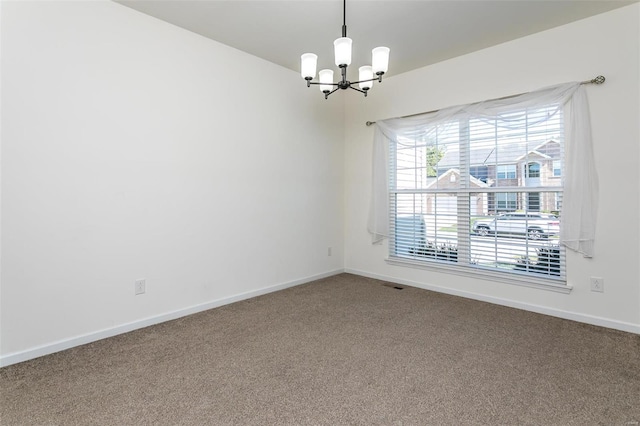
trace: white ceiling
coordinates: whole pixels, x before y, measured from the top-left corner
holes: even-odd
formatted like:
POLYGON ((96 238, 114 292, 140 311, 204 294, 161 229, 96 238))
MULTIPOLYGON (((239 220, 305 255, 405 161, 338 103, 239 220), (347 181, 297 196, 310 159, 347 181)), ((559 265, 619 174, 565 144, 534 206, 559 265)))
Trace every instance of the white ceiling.
MULTIPOLYGON (((639 0, 474 0, 388 0, 382 1, 348 0, 346 18, 349 37, 353 39, 353 68, 370 63, 371 48, 381 45, 391 48, 388 76, 398 74, 561 25, 633 3, 639 0)), ((337 0, 114 0, 119 3, 191 31, 293 70, 299 71, 300 54, 310 51, 319 55, 318 68, 336 68, 333 62, 333 40, 341 36, 342 16, 342 1, 337 0)))

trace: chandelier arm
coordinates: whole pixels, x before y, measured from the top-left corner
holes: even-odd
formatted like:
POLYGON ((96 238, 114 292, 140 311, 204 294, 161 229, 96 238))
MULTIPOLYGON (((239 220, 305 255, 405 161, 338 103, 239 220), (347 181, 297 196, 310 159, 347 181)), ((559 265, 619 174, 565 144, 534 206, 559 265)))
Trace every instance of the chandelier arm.
POLYGON ((358 81, 352 82, 351 81, 352 86, 354 84, 362 83, 365 82, 376 81, 380 82, 382 76, 374 78, 365 80, 358 81))
POLYGON ((365 96, 367 92, 364 90, 362 90, 352 86, 350 86, 350 88, 357 91, 365 94, 365 96))
POLYGON ((335 89, 329 92, 323 92, 325 95, 325 99, 328 99, 328 96, 332 94, 338 90, 339 90, 339 87, 336 87, 335 89))
POLYGON ((308 86, 311 85, 328 85, 337 86, 340 84, 338 83, 328 83, 316 82, 308 81, 308 86))

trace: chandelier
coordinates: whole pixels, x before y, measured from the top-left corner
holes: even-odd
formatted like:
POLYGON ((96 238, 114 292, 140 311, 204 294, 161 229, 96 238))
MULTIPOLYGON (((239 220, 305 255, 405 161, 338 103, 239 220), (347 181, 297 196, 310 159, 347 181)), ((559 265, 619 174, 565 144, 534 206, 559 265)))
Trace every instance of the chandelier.
POLYGON ((324 69, 319 71, 319 82, 311 81, 316 77, 317 59, 317 55, 310 53, 304 53, 301 57, 301 74, 307 83, 307 87, 314 85, 319 85, 320 90, 325 96, 325 100, 330 95, 339 89, 345 90, 349 88, 363 93, 366 98, 368 92, 372 87, 374 81, 382 82, 382 75, 387 72, 388 68, 389 53, 390 49, 386 47, 377 47, 372 50, 372 65, 367 65, 359 67, 359 81, 351 82, 346 79, 347 73, 347 67, 351 64, 352 40, 347 37, 346 14, 346 0, 343 0, 343 14, 342 37, 334 40, 335 64, 340 68, 341 74, 341 80, 336 83, 333 82, 333 77, 334 71, 330 69, 324 69), (358 84, 359 88, 354 87, 358 84))

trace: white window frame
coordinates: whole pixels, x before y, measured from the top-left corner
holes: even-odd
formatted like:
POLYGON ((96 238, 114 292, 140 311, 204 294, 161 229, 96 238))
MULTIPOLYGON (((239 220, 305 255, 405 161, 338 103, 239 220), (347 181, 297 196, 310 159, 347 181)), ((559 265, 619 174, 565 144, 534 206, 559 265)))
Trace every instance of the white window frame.
MULTIPOLYGON (((495 280, 568 293, 570 289, 566 282, 565 259, 564 247, 559 246, 561 262, 558 267, 558 274, 545 274, 527 271, 512 271, 508 272, 495 269, 488 269, 475 265, 471 257, 471 209, 469 200, 490 192, 499 193, 504 193, 506 187, 488 188, 472 188, 470 184, 470 176, 468 172, 472 166, 470 162, 470 154, 469 119, 459 119, 458 125, 460 136, 459 152, 460 162, 460 179, 461 185, 459 189, 435 190, 421 189, 416 191, 396 190, 395 164, 396 156, 396 144, 391 142, 389 155, 390 165, 389 169, 390 197, 389 207, 390 229, 389 257, 387 262, 391 264, 408 266, 441 271, 468 276, 485 276, 495 280), (395 221, 398 196, 408 193, 442 195, 448 194, 457 197, 457 237, 456 257, 454 262, 447 258, 443 259, 434 256, 423 259, 414 257, 397 255, 396 248, 396 226, 395 221)), ((505 192, 515 192, 521 194, 520 197, 527 198, 527 193, 562 192, 562 187, 554 187, 528 186, 516 186, 505 192)), ((527 161, 524 165, 528 176, 528 165, 535 162, 541 170, 540 162, 535 161, 527 161)), ((432 251, 426 250, 422 252, 432 253, 432 251)))

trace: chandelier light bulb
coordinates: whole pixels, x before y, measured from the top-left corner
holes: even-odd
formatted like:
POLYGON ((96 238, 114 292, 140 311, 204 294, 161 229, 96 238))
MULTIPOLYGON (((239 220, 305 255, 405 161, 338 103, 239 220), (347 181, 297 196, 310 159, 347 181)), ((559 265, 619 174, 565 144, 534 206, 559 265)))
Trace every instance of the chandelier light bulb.
POLYGON ((352 44, 352 39, 346 37, 342 37, 334 40, 335 62, 336 66, 347 66, 351 64, 352 44))
POLYGON ((330 69, 324 69, 319 71, 320 89, 321 92, 328 92, 332 90, 333 86, 333 75, 334 71, 330 69))
POLYGON ((359 76, 358 80, 360 81, 359 86, 362 90, 366 90, 370 89, 373 85, 373 81, 363 81, 365 80, 369 80, 373 79, 373 73, 372 66, 366 65, 368 66, 361 66, 359 69, 359 76))
POLYGON ((301 56, 301 72, 302 78, 307 79, 311 79, 315 78, 316 74, 317 64, 317 55, 310 53, 306 53, 301 56))
POLYGON ((383 74, 387 72, 388 68, 389 56, 390 49, 386 47, 380 46, 382 47, 377 47, 372 50, 372 66, 373 72, 377 75, 383 74))

